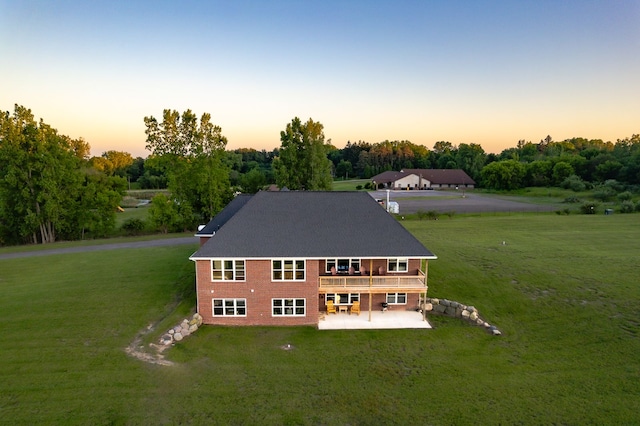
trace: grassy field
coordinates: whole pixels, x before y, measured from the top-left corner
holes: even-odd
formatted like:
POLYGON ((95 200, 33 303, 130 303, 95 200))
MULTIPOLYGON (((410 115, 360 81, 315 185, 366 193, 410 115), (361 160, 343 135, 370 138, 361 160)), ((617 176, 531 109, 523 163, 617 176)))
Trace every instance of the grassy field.
POLYGON ((349 180, 334 180, 332 184, 332 191, 356 191, 358 185, 363 186, 371 181, 367 179, 353 179, 349 180))
POLYGON ((97 252, 0 261, 0 414, 1 424, 457 424, 640 424, 640 320, 637 255, 640 251, 640 217, 636 215, 556 215, 455 217, 451 220, 402 222, 440 258, 429 265, 430 295, 473 305, 504 333, 499 338, 454 319, 431 316, 433 330, 323 331, 312 328, 241 328, 205 327, 165 353, 176 365, 170 367, 151 365, 126 356, 124 350, 147 325, 161 320, 154 336, 187 315, 193 304, 193 265, 187 259, 196 246, 97 252), (289 352, 279 348, 286 343, 294 347, 289 352))

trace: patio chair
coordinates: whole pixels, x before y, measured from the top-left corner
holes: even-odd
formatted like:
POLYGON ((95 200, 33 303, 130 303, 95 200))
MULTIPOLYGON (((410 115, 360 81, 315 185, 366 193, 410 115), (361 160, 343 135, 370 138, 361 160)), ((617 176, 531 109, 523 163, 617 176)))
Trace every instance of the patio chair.
POLYGON ((328 300, 326 306, 327 304, 327 314, 332 313, 337 314, 336 306, 335 306, 333 301, 332 300, 328 300))
POLYGON ((335 267, 331 267, 330 269, 331 275, 337 275, 337 272, 335 267))
POLYGON ((351 314, 352 313, 357 313, 359 316, 360 312, 360 302, 358 301, 354 301, 350 309, 351 314))

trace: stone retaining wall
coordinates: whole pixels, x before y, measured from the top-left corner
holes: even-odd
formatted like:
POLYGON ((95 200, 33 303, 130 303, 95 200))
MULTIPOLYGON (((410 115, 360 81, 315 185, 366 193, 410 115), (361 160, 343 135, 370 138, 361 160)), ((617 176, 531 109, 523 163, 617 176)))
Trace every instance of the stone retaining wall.
POLYGON ((475 325, 482 326, 493 335, 501 335, 501 331, 481 318, 477 309, 472 306, 467 306, 458 302, 445 299, 431 298, 427 298, 424 305, 425 311, 434 314, 438 314, 461 319, 475 325))
POLYGON ((178 325, 170 329, 164 334, 161 337, 159 343, 162 345, 167 346, 182 340, 186 337, 198 330, 198 329, 202 324, 202 318, 199 313, 195 313, 191 319, 185 319, 178 325))

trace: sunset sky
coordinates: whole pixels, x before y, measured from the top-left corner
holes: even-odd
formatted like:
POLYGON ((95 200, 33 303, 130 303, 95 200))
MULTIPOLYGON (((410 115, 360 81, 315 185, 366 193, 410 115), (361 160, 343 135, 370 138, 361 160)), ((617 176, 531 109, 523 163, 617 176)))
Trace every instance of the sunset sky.
POLYGON ((373 1, 284 1, 62 1, 0 0, 0 110, 13 112, 15 103, 31 109, 35 116, 73 138, 83 137, 92 147, 92 155, 115 149, 146 157, 143 117, 151 115, 161 119, 163 109, 192 110, 198 115, 208 111, 229 141, 227 148, 273 149, 280 145, 279 134, 295 116, 322 122, 327 139, 340 149, 349 141, 406 140, 432 148, 435 142, 480 143, 486 152, 499 152, 521 139, 536 142, 550 134, 555 141, 578 136, 613 141, 640 132, 640 0, 373 1))

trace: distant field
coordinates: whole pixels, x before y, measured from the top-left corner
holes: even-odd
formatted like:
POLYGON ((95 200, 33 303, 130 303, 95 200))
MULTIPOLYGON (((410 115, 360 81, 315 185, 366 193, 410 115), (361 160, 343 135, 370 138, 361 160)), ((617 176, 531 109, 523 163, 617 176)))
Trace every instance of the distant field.
POLYGON ((361 185, 363 188, 366 183, 370 182, 370 180, 364 179, 356 179, 352 180, 339 180, 333 181, 332 187, 333 191, 354 191, 358 190, 356 186, 361 185))
POLYGON ((310 327, 282 328, 205 327, 165 353, 177 365, 170 367, 150 365, 127 356, 124 350, 141 330, 159 320, 162 324, 152 333, 154 337, 186 315, 195 304, 193 264, 186 259, 197 247, 186 246, 101 252, 0 261, 0 362, 0 424, 358 424, 503 425, 520 424, 640 424, 640 293, 637 256, 640 251, 639 215, 545 215, 462 217, 436 221, 405 220, 403 224, 440 258, 429 263, 429 295, 473 305, 504 333, 499 338, 454 319, 430 316, 434 330, 320 331, 310 327), (293 351, 279 349, 291 343, 293 351))

